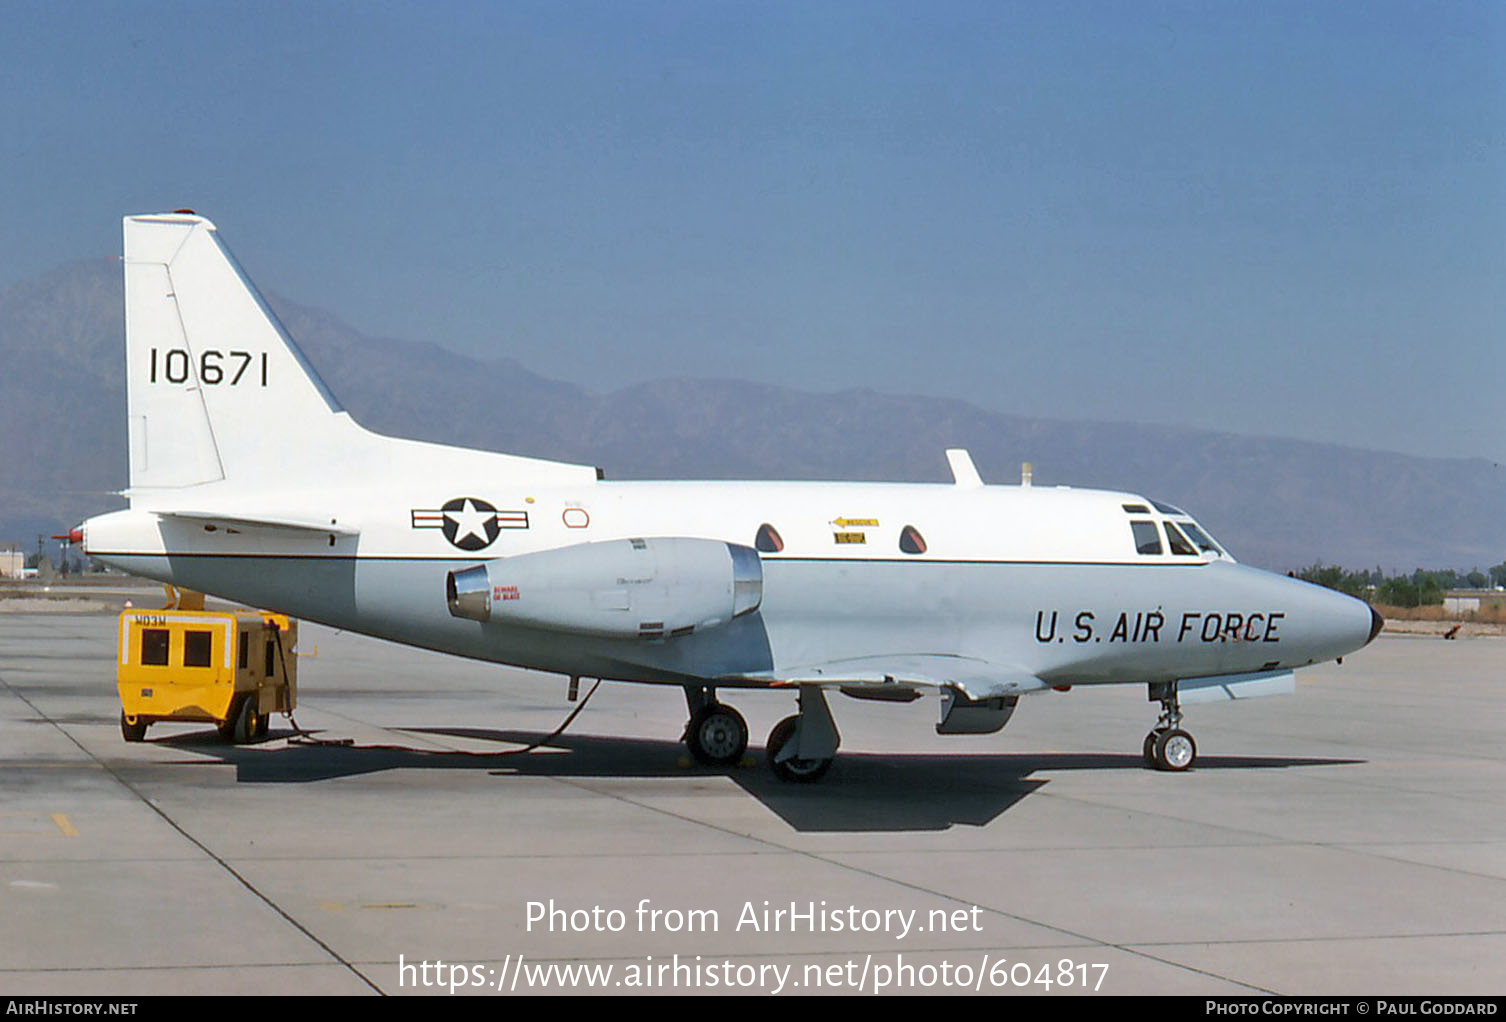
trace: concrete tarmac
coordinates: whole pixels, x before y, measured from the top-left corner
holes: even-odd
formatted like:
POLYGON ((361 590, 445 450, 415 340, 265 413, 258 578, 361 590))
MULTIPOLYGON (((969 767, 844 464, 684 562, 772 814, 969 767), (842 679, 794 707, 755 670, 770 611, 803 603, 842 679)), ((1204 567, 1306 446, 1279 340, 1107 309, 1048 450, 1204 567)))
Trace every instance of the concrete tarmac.
POLYGON ((1173 994, 1502 994, 1506 975, 1506 640, 1384 637, 1344 663, 1299 671, 1296 696, 1187 708, 1201 758, 1181 776, 1144 769, 1139 746, 1157 711, 1140 686, 1027 696, 1003 734, 955 739, 934 735, 935 699, 898 707, 831 697, 844 748, 824 783, 796 787, 776 781, 762 762, 762 736, 795 706, 790 693, 723 693, 748 719, 754 735, 747 765, 723 772, 690 766, 679 738, 686 712, 678 689, 604 683, 565 735, 532 753, 510 754, 554 730, 570 711, 564 679, 442 657, 304 624, 301 635, 299 726, 350 746, 297 744, 281 716, 264 744, 227 746, 208 725, 154 725, 142 745, 122 741, 114 684, 115 617, 11 613, 0 619, 0 994, 363 993, 683 992, 935 992, 1173 994))

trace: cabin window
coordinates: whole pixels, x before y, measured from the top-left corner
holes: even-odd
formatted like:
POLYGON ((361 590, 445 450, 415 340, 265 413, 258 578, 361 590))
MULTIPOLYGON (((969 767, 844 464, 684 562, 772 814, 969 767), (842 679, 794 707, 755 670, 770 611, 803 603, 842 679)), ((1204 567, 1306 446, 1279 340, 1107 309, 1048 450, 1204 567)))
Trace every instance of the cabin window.
POLYGON ((1177 527, 1172 522, 1165 522, 1164 524, 1171 553, 1175 555, 1188 556, 1196 556, 1196 551, 1192 545, 1177 527))
POLYGON ((1188 513, 1176 507, 1159 501, 1152 500, 1151 503, 1157 511, 1163 514, 1180 516, 1185 517, 1188 513))
POLYGON ((248 650, 249 644, 249 632, 240 630, 239 635, 238 660, 238 669, 243 670, 247 669, 249 656, 248 650))
POLYGON ((1158 555, 1162 553, 1160 534, 1154 522, 1150 521, 1132 521, 1131 523, 1137 553, 1144 555, 1158 555))
POLYGON ((924 538, 914 526, 908 525, 901 532, 899 540, 899 546, 902 552, 913 555, 924 554, 927 548, 924 538))
POLYGON ((212 632, 205 630, 189 630, 184 633, 184 651, 183 666, 203 668, 210 666, 212 653, 212 632))
POLYGON ((760 526, 755 539, 755 548, 759 551, 765 553, 775 553, 782 552, 784 545, 782 538, 774 527, 767 522, 760 526))
POLYGON ((141 630, 141 646, 140 663, 144 666, 168 666, 170 641, 168 629, 147 628, 141 630))
POLYGON ((1135 513, 1146 514, 1150 513, 1150 509, 1146 506, 1142 504, 1123 504, 1122 507, 1125 512, 1130 513, 1135 513))

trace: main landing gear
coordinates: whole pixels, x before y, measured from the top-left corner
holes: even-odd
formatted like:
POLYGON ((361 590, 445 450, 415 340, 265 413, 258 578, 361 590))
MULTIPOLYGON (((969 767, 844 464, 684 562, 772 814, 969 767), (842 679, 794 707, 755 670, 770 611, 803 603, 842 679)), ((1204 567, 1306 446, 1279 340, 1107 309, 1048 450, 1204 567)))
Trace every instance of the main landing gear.
POLYGON ((684 736, 692 756, 704 766, 731 766, 740 762, 747 748, 749 735, 746 720, 733 708, 716 701, 714 688, 686 686, 685 690, 690 716, 684 736))
POLYGON ((799 693, 800 712, 780 721, 772 731, 766 743, 766 754, 771 770, 783 781, 794 783, 812 783, 821 779, 829 769, 841 740, 820 686, 803 686, 799 693))
MULTIPOLYGON (((840 738, 821 689, 817 686, 801 686, 799 693, 800 712, 780 721, 769 735, 765 749, 770 768, 782 780, 795 783, 810 783, 820 780, 831 766, 840 738)), ((717 767, 731 766, 740 762, 748 746, 748 726, 738 711, 716 700, 715 690, 709 687, 686 686, 685 691, 690 717, 683 737, 694 759, 703 765, 717 767)))
POLYGON ((1160 770, 1177 772, 1187 770, 1196 760, 1196 745, 1191 735, 1180 728, 1182 717, 1178 698, 1177 683, 1173 681, 1164 683, 1149 684, 1149 700, 1161 702, 1162 710, 1157 725, 1146 737, 1143 744, 1143 755, 1147 766, 1160 770))

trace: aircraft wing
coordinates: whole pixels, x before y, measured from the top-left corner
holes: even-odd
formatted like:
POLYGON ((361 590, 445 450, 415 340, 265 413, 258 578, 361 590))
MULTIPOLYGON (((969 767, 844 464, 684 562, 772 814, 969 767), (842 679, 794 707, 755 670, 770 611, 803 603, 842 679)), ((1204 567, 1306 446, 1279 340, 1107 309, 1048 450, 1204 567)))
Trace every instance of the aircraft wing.
POLYGON ((883 698, 884 688, 892 688, 897 694, 918 687, 955 687, 971 700, 979 701, 1046 689, 1051 687, 1039 678, 1025 671, 974 658, 941 654, 912 654, 869 657, 827 662, 787 671, 773 672, 762 679, 777 687, 813 684, 829 687, 869 689, 872 698, 883 698))
POLYGON ((174 510, 153 512, 161 518, 177 519, 196 524, 212 525, 229 530, 288 530, 322 535, 329 534, 352 536, 359 534, 359 529, 347 524, 340 524, 334 516, 326 519, 268 514, 229 513, 212 510, 174 510))

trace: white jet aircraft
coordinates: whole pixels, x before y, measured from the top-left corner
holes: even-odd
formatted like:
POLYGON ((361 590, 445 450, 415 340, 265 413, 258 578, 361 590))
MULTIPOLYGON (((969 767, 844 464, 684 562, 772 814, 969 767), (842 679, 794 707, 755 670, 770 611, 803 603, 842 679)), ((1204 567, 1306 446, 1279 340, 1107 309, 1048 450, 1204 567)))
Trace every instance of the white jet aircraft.
POLYGON ((1294 668, 1340 657, 1371 642, 1383 622, 1364 601, 1238 564, 1183 510, 1134 494, 1070 488, 984 485, 965 450, 947 451, 954 483, 610 482, 591 467, 384 437, 363 429, 344 411, 254 289, 207 219, 186 211, 124 219, 130 508, 89 519, 76 531, 89 555, 136 575, 398 642, 562 675, 683 686, 690 711, 684 740, 703 764, 736 764, 749 743, 746 721, 717 694, 730 689, 784 689, 798 696, 799 712, 776 725, 765 755, 781 779, 812 782, 827 772, 840 741, 824 694, 907 703, 926 691, 940 693, 938 734, 993 733, 1005 725, 1022 695, 1077 685, 1144 683, 1163 709, 1142 747, 1148 765, 1185 771, 1197 750, 1181 723, 1181 702, 1292 692, 1294 668))

